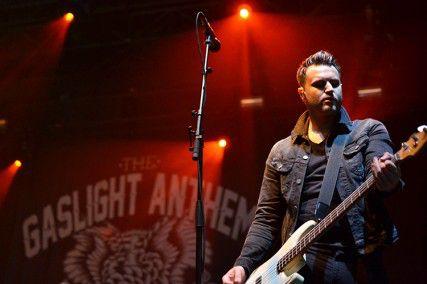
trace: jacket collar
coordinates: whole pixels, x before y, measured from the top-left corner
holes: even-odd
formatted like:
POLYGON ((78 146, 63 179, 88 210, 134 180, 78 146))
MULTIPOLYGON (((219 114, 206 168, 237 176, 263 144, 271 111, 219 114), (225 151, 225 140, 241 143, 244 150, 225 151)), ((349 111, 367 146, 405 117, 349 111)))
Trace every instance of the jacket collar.
MULTIPOLYGON (((308 133, 307 135, 309 119, 309 114, 308 109, 299 117, 291 134, 292 143, 295 143, 297 139, 303 139, 308 141, 308 133)), ((347 112, 344 107, 340 107, 339 119, 335 125, 334 130, 340 132, 340 130, 350 132, 352 129, 352 122, 347 112)))

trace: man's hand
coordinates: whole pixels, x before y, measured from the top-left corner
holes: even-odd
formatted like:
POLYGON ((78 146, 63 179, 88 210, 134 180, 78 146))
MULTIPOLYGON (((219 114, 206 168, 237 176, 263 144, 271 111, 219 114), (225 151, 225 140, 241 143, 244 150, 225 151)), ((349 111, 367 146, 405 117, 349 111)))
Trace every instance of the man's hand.
POLYGON ((222 283, 225 284, 240 284, 245 282, 246 278, 246 274, 244 268, 241 266, 237 266, 232 268, 222 277, 222 283))
POLYGON ((396 165, 392 161, 393 155, 387 152, 380 158, 374 157, 371 165, 371 169, 376 181, 376 186, 379 191, 386 192, 391 192, 395 189, 398 184, 400 178, 400 174, 398 169, 396 165))

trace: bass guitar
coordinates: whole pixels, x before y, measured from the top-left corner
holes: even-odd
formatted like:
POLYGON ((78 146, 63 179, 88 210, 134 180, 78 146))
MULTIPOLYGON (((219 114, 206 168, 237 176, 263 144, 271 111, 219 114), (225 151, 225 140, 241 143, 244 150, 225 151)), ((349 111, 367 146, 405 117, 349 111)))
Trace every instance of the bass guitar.
MULTIPOLYGON (((313 220, 308 221, 298 228, 290 237, 274 256, 257 268, 250 276, 247 280, 245 284, 258 284, 267 283, 271 284, 294 283, 303 283, 304 279, 298 272, 305 264, 305 256, 304 254, 308 247, 336 222, 359 200, 368 193, 374 184, 374 178, 371 173, 366 180, 353 192, 336 207, 323 219, 318 223, 313 220)), ((412 134, 406 142, 402 143, 402 148, 393 156, 393 162, 398 163, 418 153, 425 143, 427 139, 427 125, 418 127, 418 132, 412 134)))

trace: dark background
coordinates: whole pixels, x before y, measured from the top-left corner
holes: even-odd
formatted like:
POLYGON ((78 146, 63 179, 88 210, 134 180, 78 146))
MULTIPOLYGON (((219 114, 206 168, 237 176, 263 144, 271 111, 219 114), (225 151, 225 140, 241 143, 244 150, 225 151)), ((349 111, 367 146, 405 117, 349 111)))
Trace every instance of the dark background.
MULTIPOLYGON (((215 70, 209 77, 205 128, 207 141, 225 136, 231 144, 225 153, 222 177, 225 185, 251 193, 251 202, 255 202, 265 159, 273 143, 289 134, 298 116, 304 109, 296 94, 295 70, 305 57, 321 49, 332 51, 343 67, 344 104, 353 119, 371 117, 382 121, 388 128, 393 141, 398 145, 427 120, 425 87, 426 73, 426 59, 425 6, 415 1, 314 1, 310 0, 288 1, 247 1, 254 11, 246 22, 237 17, 238 1, 2 1, 0 13, 0 118, 7 122, 0 127, 0 167, 4 168, 18 158, 29 166, 40 156, 41 150, 68 145, 83 145, 90 140, 113 139, 187 141, 187 127, 191 122, 190 110, 198 107, 200 90, 201 70, 194 30, 196 12, 200 10, 206 13, 222 42, 221 52, 210 55, 210 65, 215 70), (357 89, 381 86, 382 94, 372 97, 358 97, 357 89), (240 99, 262 96, 263 106, 241 108, 240 99), (61 18, 64 11, 75 11, 76 19, 68 26, 61 18), (245 179, 235 179, 236 168, 245 179)), ((424 154, 401 168, 406 185, 405 191, 389 198, 387 204, 401 234, 400 242, 386 253, 387 268, 393 283, 405 281, 420 282, 425 266, 423 257, 426 253, 426 194, 423 175, 426 171, 424 154)), ((225 272, 237 256, 239 249, 233 247, 220 265, 225 272)))

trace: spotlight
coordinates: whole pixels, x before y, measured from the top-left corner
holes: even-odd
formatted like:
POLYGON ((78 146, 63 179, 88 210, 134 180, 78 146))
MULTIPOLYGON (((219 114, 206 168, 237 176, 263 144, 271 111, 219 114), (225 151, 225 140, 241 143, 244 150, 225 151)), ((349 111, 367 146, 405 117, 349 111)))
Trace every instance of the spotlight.
POLYGON ((360 89, 357 91, 358 95, 358 97, 362 98, 364 97, 368 97, 381 96, 382 94, 382 88, 378 87, 379 88, 372 88, 360 89))
POLYGON ((22 166, 22 162, 20 160, 16 160, 14 163, 15 166, 19 168, 20 167, 22 166))
POLYGON ((74 14, 70 12, 69 12, 65 14, 64 17, 66 21, 70 23, 71 22, 72 22, 74 18, 74 14))
POLYGON ((220 139, 218 142, 218 146, 222 148, 225 148, 227 145, 227 140, 225 139, 220 139))
POLYGON ((246 6, 242 6, 244 7, 240 7, 239 12, 240 17, 245 20, 249 18, 250 12, 250 8, 246 6))
POLYGON ((7 120, 5 119, 0 119, 0 133, 3 131, 5 131, 7 127, 7 120))
POLYGON ((250 98, 242 99, 240 100, 240 104, 242 108, 251 107, 262 107, 263 105, 263 98, 261 97, 252 97, 254 98, 250 98))

